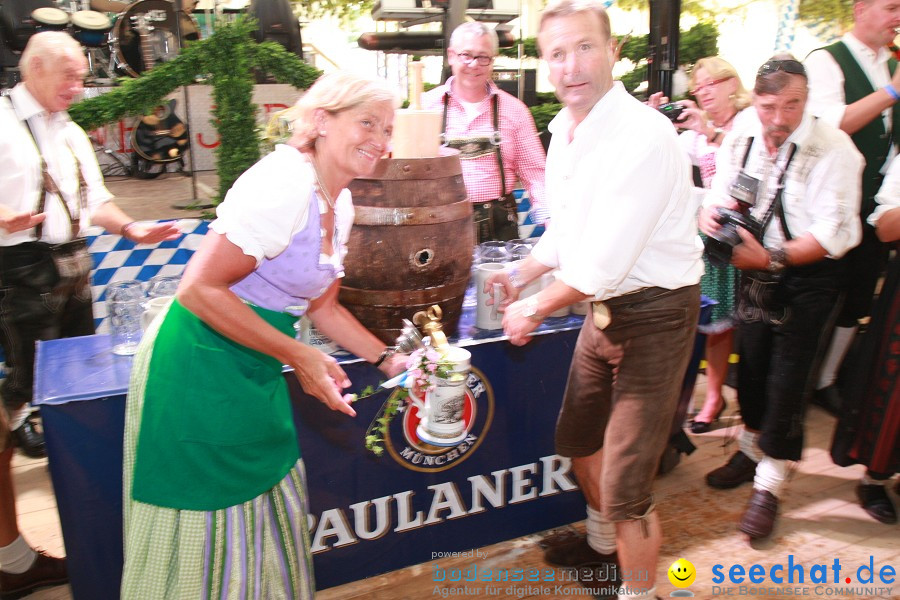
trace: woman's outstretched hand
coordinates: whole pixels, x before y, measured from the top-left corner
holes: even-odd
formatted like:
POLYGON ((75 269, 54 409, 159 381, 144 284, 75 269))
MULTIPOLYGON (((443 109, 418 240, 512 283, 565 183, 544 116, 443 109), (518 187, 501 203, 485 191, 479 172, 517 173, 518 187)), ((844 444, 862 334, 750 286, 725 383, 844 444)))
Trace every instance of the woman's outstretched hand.
POLYGON ((351 416, 356 416, 356 412, 350 406, 351 398, 342 394, 342 390, 350 386, 351 382, 344 371, 334 358, 314 348, 299 343, 298 358, 291 366, 295 369, 295 374, 304 392, 317 398, 332 410, 339 411, 351 416))

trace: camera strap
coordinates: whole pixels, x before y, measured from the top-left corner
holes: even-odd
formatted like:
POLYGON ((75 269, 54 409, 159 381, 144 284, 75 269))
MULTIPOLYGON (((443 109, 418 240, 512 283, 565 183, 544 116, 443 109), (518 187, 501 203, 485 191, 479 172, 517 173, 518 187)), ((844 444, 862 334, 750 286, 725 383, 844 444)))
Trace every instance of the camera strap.
MULTIPOLYGON (((31 124, 27 119, 20 120, 24 125, 31 138, 40 161, 41 175, 41 185, 38 195, 38 199, 35 214, 45 212, 46 196, 49 193, 57 196, 64 211, 69 221, 72 238, 77 238, 81 227, 81 215, 87 208, 86 185, 80 160, 67 140, 66 145, 74 160, 78 178, 78 186, 77 190, 78 198, 78 211, 74 215, 55 180, 50 175, 47 163, 38 143, 31 124)), ((43 221, 35 226, 35 235, 37 240, 41 239, 43 231, 43 221)), ((15 111, 15 104, 11 96, 6 98, 15 111)))
POLYGON ((761 222, 760 235, 763 236, 774 215, 778 216, 781 229, 787 241, 793 239, 787 225, 782 199, 786 176, 797 149, 797 145, 793 141, 787 151, 787 158, 777 183, 777 191, 761 222))

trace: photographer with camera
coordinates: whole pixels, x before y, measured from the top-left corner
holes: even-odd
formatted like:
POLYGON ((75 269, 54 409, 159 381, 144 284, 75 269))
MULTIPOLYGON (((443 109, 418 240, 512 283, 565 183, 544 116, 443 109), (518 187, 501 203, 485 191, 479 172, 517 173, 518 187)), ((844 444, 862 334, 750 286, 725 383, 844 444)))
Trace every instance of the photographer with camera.
POLYGON ((859 242, 859 177, 864 161, 847 134, 805 113, 808 90, 804 66, 790 56, 777 56, 765 63, 757 73, 752 101, 760 120, 748 123, 728 136, 717 154, 716 173, 700 216, 700 229, 709 236, 706 250, 713 264, 729 262, 741 271, 740 294, 737 309, 740 357, 737 395, 745 427, 739 436, 739 451, 723 466, 706 475, 710 487, 728 489, 752 480, 754 489, 739 528, 752 539, 768 537, 773 528, 789 461, 799 461, 803 445, 803 425, 807 386, 821 339, 829 331, 842 304, 843 273, 837 260, 859 242))

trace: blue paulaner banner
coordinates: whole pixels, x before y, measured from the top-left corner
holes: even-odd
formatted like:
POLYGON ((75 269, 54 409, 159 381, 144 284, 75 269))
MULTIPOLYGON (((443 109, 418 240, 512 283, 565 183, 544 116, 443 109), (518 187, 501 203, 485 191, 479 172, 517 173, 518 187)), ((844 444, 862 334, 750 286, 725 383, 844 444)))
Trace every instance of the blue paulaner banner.
MULTIPOLYGON (((404 567, 441 558, 455 558, 464 553, 483 546, 583 519, 584 501, 567 461, 554 453, 553 432, 580 323, 576 319, 571 329, 540 335, 524 347, 517 348, 504 341, 465 345, 472 355, 464 408, 465 438, 451 447, 432 446, 417 437, 418 411, 410 406, 391 421, 381 458, 363 449, 366 429, 387 397, 386 393, 357 401, 355 420, 329 410, 318 401, 304 396, 295 405, 302 454, 307 466, 310 495, 310 529, 318 590, 404 567)), ((344 365, 356 391, 379 383, 379 373, 359 363, 344 365)), ((291 377, 292 393, 299 400, 303 393, 291 377)))

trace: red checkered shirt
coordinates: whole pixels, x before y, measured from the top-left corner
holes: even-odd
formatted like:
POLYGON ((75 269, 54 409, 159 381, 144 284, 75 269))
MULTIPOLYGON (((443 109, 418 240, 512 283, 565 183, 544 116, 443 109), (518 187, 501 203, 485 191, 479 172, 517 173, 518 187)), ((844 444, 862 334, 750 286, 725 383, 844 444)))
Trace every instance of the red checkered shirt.
POLYGON ((489 83, 489 94, 479 105, 478 116, 469 122, 465 109, 452 92, 453 76, 444 84, 422 95, 423 109, 443 111, 443 95, 448 92, 450 97, 447 109, 447 135, 451 137, 478 135, 490 136, 494 130, 491 95, 498 94, 499 125, 501 141, 500 146, 507 190, 501 191, 501 180, 496 158, 493 153, 477 158, 460 161, 469 201, 478 203, 494 200, 516 188, 516 181, 521 181, 529 192, 532 220, 540 225, 549 218, 549 210, 545 201, 544 177, 545 155, 531 114, 526 105, 513 96, 499 89, 493 82, 489 83))

